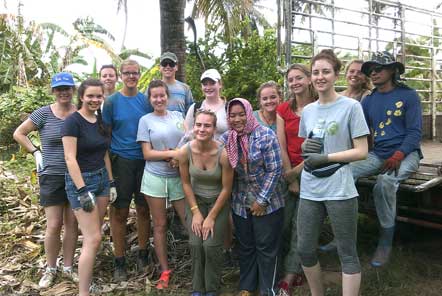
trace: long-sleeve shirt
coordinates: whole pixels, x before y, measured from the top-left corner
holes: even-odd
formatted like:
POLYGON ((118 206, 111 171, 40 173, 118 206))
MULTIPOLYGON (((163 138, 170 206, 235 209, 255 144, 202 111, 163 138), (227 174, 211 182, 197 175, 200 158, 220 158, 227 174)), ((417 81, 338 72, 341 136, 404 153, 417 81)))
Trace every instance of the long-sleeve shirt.
MULTIPOLYGON (((255 199, 258 203, 267 205, 266 214, 269 214, 284 206, 284 198, 287 193, 284 189, 284 185, 282 177, 282 161, 279 143, 275 133, 267 127, 258 126, 249 136, 249 141, 247 165, 247 172, 244 166, 240 161, 235 169, 235 175, 232 193, 232 200, 231 204, 233 212, 238 215, 247 218, 248 200, 248 194, 252 194, 255 199)), ((226 144, 228 131, 221 136, 220 141, 226 144)), ((240 156, 240 160, 242 155, 241 149, 239 144, 240 156)))
POLYGON ((383 93, 376 91, 366 97, 362 102, 364 113, 368 126, 372 130, 374 139, 374 146, 373 151, 379 158, 386 159, 391 157, 394 152, 398 150, 407 155, 412 152, 420 149, 420 144, 422 132, 422 113, 420 101, 417 92, 413 89, 402 87, 396 87, 391 91, 383 93))

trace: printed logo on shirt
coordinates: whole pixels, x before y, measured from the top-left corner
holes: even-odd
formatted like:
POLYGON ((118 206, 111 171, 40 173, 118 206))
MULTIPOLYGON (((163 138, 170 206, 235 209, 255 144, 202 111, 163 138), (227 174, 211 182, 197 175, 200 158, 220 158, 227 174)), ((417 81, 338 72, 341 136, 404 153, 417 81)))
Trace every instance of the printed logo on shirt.
POLYGON ((326 129, 328 134, 331 135, 336 135, 339 130, 339 126, 337 122, 336 121, 332 121, 327 125, 327 129, 326 129))

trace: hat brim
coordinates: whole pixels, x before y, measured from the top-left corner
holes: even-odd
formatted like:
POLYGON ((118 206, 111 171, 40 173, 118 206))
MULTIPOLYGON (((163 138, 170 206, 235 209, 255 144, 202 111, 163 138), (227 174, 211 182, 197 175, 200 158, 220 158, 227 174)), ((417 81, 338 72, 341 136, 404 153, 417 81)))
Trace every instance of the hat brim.
POLYGON ((65 81, 61 81, 51 85, 51 88, 54 88, 62 86, 68 86, 73 87, 76 85, 65 81))
POLYGON ((368 76, 370 76, 370 69, 374 66, 378 66, 378 65, 386 67, 390 67, 398 69, 399 74, 403 74, 405 72, 405 68, 403 64, 399 62, 393 62, 384 64, 374 61, 366 61, 368 62, 364 62, 361 68, 361 72, 368 76))

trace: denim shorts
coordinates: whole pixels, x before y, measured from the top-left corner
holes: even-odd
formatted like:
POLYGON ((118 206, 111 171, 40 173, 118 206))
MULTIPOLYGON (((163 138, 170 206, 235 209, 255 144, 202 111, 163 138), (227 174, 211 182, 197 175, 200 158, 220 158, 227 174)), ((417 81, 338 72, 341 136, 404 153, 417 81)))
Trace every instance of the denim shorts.
MULTIPOLYGON (((87 189, 89 191, 95 194, 96 197, 109 197, 109 179, 108 174, 106 168, 102 168, 94 171, 89 172, 85 172, 81 174, 87 189)), ((65 174, 66 190, 67 196, 73 210, 81 208, 79 200, 78 201, 79 196, 77 193, 77 188, 68 172, 65 174)))

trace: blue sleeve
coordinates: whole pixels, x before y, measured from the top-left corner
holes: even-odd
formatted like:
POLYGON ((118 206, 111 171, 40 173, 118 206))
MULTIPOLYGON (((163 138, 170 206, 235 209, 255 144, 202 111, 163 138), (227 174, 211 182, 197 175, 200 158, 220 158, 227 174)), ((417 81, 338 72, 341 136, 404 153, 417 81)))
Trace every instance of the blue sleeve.
POLYGON ((276 136, 273 131, 269 129, 268 133, 262 136, 259 143, 262 147, 263 158, 265 175, 263 178, 264 182, 261 184, 259 184, 260 190, 258 194, 257 201, 260 204, 269 203, 269 200, 268 200, 276 188, 282 173, 282 160, 279 143, 276 136))
POLYGON ((369 103, 371 96, 372 95, 368 95, 368 96, 364 98, 364 99, 361 103, 363 111, 364 116, 369 130, 371 130, 371 127, 369 119, 369 103))
POLYGON ((406 135, 399 149, 401 151, 406 155, 420 148, 420 143, 422 135, 422 110, 420 100, 418 95, 416 91, 412 90, 406 102, 405 126, 406 130, 406 135))
POLYGON ((113 108, 113 104, 114 96, 117 94, 113 94, 115 95, 112 95, 105 100, 103 105, 102 116, 103 122, 108 126, 112 127, 113 108))

